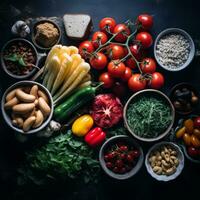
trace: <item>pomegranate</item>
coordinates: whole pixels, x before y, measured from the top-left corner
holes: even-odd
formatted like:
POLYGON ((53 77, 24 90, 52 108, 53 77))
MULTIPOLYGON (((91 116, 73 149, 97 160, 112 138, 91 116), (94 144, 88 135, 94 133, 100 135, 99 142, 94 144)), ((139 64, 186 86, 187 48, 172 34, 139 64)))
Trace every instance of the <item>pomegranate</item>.
POLYGON ((117 124, 121 119, 123 115, 123 107, 119 99, 115 95, 111 94, 101 94, 96 96, 92 105, 92 107, 91 114, 96 125, 102 128, 109 128, 117 124))

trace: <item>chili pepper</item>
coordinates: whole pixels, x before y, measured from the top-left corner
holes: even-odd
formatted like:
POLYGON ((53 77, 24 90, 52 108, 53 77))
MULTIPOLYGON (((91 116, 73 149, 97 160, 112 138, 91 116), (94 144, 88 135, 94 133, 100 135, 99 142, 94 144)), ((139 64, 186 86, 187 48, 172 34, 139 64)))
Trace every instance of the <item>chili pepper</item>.
POLYGON ((94 147, 99 145, 104 141, 106 137, 106 133, 99 127, 95 127, 97 128, 94 128, 86 134, 85 139, 85 141, 89 146, 94 147))
POLYGON ((79 137, 86 135, 88 132, 92 127, 94 122, 93 123, 93 119, 90 115, 86 114, 84 115, 83 115, 75 120, 72 126, 72 130, 73 134, 79 137))

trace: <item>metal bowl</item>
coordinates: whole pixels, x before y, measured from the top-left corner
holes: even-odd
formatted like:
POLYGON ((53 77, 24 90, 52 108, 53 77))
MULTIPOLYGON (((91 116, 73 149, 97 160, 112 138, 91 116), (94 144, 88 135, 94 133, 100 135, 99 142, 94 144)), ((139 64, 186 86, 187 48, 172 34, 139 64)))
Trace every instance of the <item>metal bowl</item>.
POLYGON ((50 50, 52 47, 60 42, 62 34, 61 35, 61 30, 57 23, 54 22, 54 21, 47 19, 42 19, 44 20, 40 20, 36 22, 33 26, 32 31, 32 41, 37 48, 41 50, 46 51, 50 50), (59 31, 59 36, 56 42, 52 46, 48 47, 44 47, 37 43, 37 41, 35 39, 36 29, 37 25, 44 23, 47 22, 53 24, 56 29, 57 27, 58 33, 59 31))
POLYGON ((152 177, 159 181, 163 181, 165 182, 173 180, 178 177, 181 173, 184 167, 184 155, 179 146, 171 142, 160 142, 151 147, 146 155, 145 161, 145 165, 148 172, 152 177), (151 167, 148 159, 149 159, 150 154, 158 149, 162 146, 164 146, 166 145, 170 146, 177 151, 177 155, 179 162, 179 166, 178 164, 177 169, 175 173, 169 176, 165 175, 159 175, 154 172, 153 171, 152 167, 151 167))
POLYGON ((16 38, 16 39, 9 40, 3 47, 1 51, 2 52, 1 59, 1 63, 2 67, 6 74, 7 74, 13 78, 18 79, 26 79, 31 76, 35 73, 37 69, 35 68, 31 69, 33 70, 28 73, 29 74, 23 75, 16 75, 12 73, 12 72, 8 70, 4 61, 3 54, 4 51, 7 47, 9 45, 16 42, 21 41, 28 44, 29 45, 30 45, 33 50, 35 54, 36 60, 35 66, 38 66, 39 60, 38 53, 36 49, 32 43, 25 39, 20 38, 16 38))
POLYGON ((130 97, 125 105, 123 115, 125 126, 132 135, 136 138, 141 141, 148 142, 154 142, 161 139, 167 135, 170 131, 174 123, 175 117, 175 110, 173 106, 173 105, 170 100, 165 94, 160 91, 152 89, 147 89, 140 91, 134 94, 130 97), (153 138, 144 138, 139 136, 135 133, 133 132, 128 123, 127 118, 127 109, 129 105, 129 103, 135 99, 140 97, 141 96, 156 96, 163 99, 167 102, 171 109, 172 120, 170 124, 166 130, 161 134, 157 137, 153 138))
POLYGON ((46 127, 49 123, 53 115, 54 106, 53 105, 53 101, 52 97, 50 93, 44 86, 37 82, 31 81, 21 81, 19 82, 18 82, 9 87, 4 93, 1 102, 1 108, 4 120, 5 120, 9 127, 11 127, 14 131, 27 135, 36 133, 40 131, 46 127), (12 123, 11 118, 7 111, 6 111, 4 107, 5 103, 5 99, 7 94, 14 89, 17 88, 25 86, 32 86, 34 85, 38 85, 38 86, 41 90, 45 92, 49 99, 49 105, 51 109, 51 111, 48 117, 42 124, 42 125, 37 128, 29 130, 30 131, 25 132, 21 129, 17 127, 15 127, 12 123))
POLYGON ((171 71, 179 71, 185 69, 192 61, 194 57, 195 53, 195 46, 193 41, 190 35, 185 31, 181 29, 177 28, 170 28, 163 30, 157 37, 154 44, 154 56, 157 62, 160 66, 166 70, 171 71), (176 68, 177 69, 172 69, 168 68, 165 66, 160 62, 158 57, 156 53, 156 48, 159 41, 162 37, 166 35, 170 34, 172 33, 177 33, 182 35, 189 41, 190 45, 190 51, 189 56, 186 62, 181 66, 176 68))
POLYGON ((132 177, 137 174, 137 173, 140 169, 142 166, 144 158, 143 151, 140 145, 133 139, 127 136, 123 135, 118 135, 120 136, 114 136, 107 140, 102 146, 99 153, 99 158, 100 164, 105 173, 109 176, 115 179, 120 180, 124 180, 132 177), (140 155, 136 164, 131 171, 128 172, 124 174, 118 174, 113 172, 106 167, 106 164, 104 158, 105 151, 113 144, 115 144, 118 142, 124 142, 134 147, 139 150, 140 154, 140 155))

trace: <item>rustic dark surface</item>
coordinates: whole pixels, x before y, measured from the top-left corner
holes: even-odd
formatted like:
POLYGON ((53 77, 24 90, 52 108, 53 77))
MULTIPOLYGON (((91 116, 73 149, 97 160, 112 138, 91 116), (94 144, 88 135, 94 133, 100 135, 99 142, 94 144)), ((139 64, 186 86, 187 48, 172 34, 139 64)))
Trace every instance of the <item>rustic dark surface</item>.
MULTIPOLYGON (((59 186, 50 186, 44 189, 33 188, 26 191, 25 189, 18 191, 19 189, 14 182, 15 178, 16 163, 20 152, 20 145, 15 140, 13 134, 3 121, 0 115, 0 200, 24 199, 28 200, 35 199, 52 199, 57 200, 72 199, 79 200, 98 199, 102 200, 119 199, 133 199, 138 200, 149 199, 199 199, 200 167, 189 162, 185 162, 185 167, 180 177, 169 183, 160 183, 151 178, 147 173, 144 166, 138 175, 129 181, 119 182, 110 179, 103 175, 101 183, 96 186, 91 185, 78 188, 69 189, 69 185, 59 186)), ((11 38, 10 29, 12 23, 19 19, 26 19, 30 17, 34 18, 42 16, 50 17, 54 16, 61 17, 66 13, 86 13, 91 15, 94 23, 94 30, 97 30, 97 26, 100 19, 106 16, 114 17, 118 22, 122 22, 128 19, 134 19, 139 13, 147 12, 154 15, 154 27, 152 31, 154 38, 162 30, 169 27, 178 27, 185 30, 197 41, 200 37, 199 24, 200 14, 199 10, 200 4, 197 0, 183 1, 157 0, 95 0, 18 0, 8 1, 1 0, 0 7, 0 46, 9 39, 11 38)), ((192 64, 186 70, 176 73, 164 72, 166 81, 164 92, 168 93, 170 88, 175 84, 181 82, 190 82, 200 91, 200 82, 199 78, 200 72, 200 65, 199 58, 195 58, 192 64)), ((8 86, 14 82, 0 70, 0 95, 8 86)), ((74 44, 70 41, 67 41, 67 44, 74 44)))

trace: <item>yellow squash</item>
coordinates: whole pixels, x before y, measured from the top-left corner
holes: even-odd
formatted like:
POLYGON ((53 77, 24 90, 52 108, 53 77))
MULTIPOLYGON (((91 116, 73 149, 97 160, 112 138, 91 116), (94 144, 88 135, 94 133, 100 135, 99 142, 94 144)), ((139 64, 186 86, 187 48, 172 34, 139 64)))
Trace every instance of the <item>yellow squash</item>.
POLYGON ((81 137, 87 134, 92 127, 94 122, 92 117, 90 115, 86 114, 84 115, 83 115, 74 121, 74 122, 72 126, 72 130, 73 134, 79 137, 81 137))

